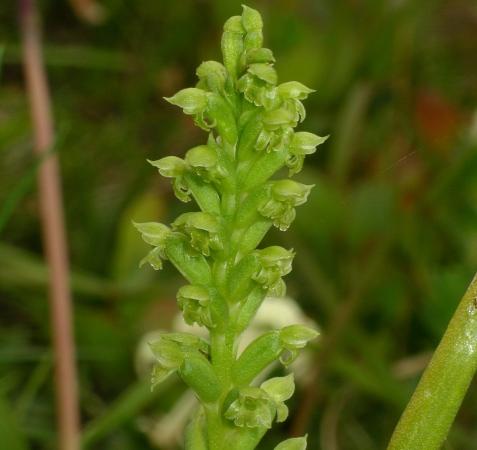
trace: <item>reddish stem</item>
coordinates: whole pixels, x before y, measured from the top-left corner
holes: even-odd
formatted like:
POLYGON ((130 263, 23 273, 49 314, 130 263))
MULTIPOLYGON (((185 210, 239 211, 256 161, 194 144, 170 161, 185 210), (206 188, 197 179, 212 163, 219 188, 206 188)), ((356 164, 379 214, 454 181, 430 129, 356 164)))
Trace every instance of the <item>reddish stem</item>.
POLYGON ((79 450, 79 420, 75 358, 75 348, 73 336, 71 296, 69 284, 69 267, 64 222, 58 159, 54 153, 49 153, 54 144, 54 130, 49 93, 42 54, 40 25, 35 0, 20 0, 20 21, 23 49, 23 62, 34 133, 34 151, 42 161, 38 171, 39 202, 44 249, 49 268, 50 286, 49 299, 50 303, 52 336, 55 355, 55 379, 59 441, 58 449, 63 450, 79 450))

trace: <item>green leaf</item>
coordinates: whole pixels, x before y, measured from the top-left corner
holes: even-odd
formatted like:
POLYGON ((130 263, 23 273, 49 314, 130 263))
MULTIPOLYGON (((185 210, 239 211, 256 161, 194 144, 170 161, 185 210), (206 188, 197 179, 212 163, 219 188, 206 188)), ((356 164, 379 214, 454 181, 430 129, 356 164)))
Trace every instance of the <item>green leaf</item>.
POLYGON ((27 450, 28 448, 26 438, 20 430, 20 428, 14 409, 11 404, 9 404, 1 392, 0 397, 0 436, 2 448, 10 450, 27 450))

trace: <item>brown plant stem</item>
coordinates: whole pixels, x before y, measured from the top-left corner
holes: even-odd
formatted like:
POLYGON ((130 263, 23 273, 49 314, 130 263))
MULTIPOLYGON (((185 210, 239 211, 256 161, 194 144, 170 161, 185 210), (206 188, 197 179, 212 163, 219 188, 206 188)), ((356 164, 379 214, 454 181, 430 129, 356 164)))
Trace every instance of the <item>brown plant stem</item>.
POLYGON ((55 356, 55 380, 59 442, 57 447, 61 450, 79 450, 79 421, 75 359, 75 348, 73 336, 71 297, 69 283, 69 269, 64 221, 58 159, 54 153, 47 154, 54 145, 54 130, 49 93, 42 55, 40 26, 35 0, 20 0, 20 28, 22 40, 24 70, 34 133, 34 151, 43 160, 38 170, 39 203, 44 249, 49 269, 50 289, 49 293, 52 337, 55 356))

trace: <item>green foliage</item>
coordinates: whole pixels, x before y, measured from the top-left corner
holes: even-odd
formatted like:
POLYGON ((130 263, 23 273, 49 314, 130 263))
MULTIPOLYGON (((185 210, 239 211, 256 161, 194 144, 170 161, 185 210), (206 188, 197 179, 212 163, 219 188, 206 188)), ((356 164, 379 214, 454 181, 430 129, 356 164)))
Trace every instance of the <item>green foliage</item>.
MULTIPOLYGON (((194 390, 202 405, 191 422, 186 439, 186 450, 218 450, 232 445, 243 450, 253 450, 274 421, 283 422, 289 416, 285 401, 292 396, 295 387, 292 375, 267 380, 258 387, 253 383, 264 369, 278 359, 286 367, 295 360, 300 349, 317 336, 317 332, 300 324, 267 333, 253 341, 239 356, 236 349, 240 336, 252 319, 266 295, 285 296, 286 288, 283 277, 291 272, 294 252, 278 246, 256 249, 271 226, 286 231, 295 218, 295 208, 305 203, 313 187, 288 179, 270 179, 282 167, 288 167, 290 176, 302 170, 304 156, 310 154, 326 139, 307 132, 294 132, 294 128, 306 117, 302 102, 313 91, 297 81, 278 84, 272 52, 262 47, 262 19, 256 10, 244 6, 242 16, 234 16, 225 23, 222 39, 223 65, 215 61, 203 62, 197 70, 198 87, 183 89, 166 100, 193 117, 196 125, 209 132, 208 144, 194 147, 187 152, 184 159, 174 156, 167 156, 151 163, 163 177, 171 178, 174 191, 179 200, 187 202, 194 198, 201 211, 182 213, 169 227, 159 223, 135 223, 145 242, 155 247, 142 262, 148 262, 155 270, 162 269, 162 260, 169 260, 190 283, 179 288, 177 302, 187 324, 196 324, 209 330, 210 344, 204 344, 188 335, 165 334, 150 346, 157 361, 153 373, 154 386, 176 371, 185 383, 194 390)), ((281 444, 278 448, 305 448, 304 439, 281 444)))

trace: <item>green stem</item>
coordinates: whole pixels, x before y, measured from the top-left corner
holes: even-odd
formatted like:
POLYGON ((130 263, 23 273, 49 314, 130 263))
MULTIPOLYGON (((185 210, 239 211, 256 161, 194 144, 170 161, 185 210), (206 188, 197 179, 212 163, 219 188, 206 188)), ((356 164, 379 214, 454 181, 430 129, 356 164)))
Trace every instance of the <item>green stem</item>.
POLYGON ((477 368, 477 274, 470 285, 455 313, 429 365, 425 371, 413 395, 394 432, 387 450, 432 450, 441 448, 477 368))

